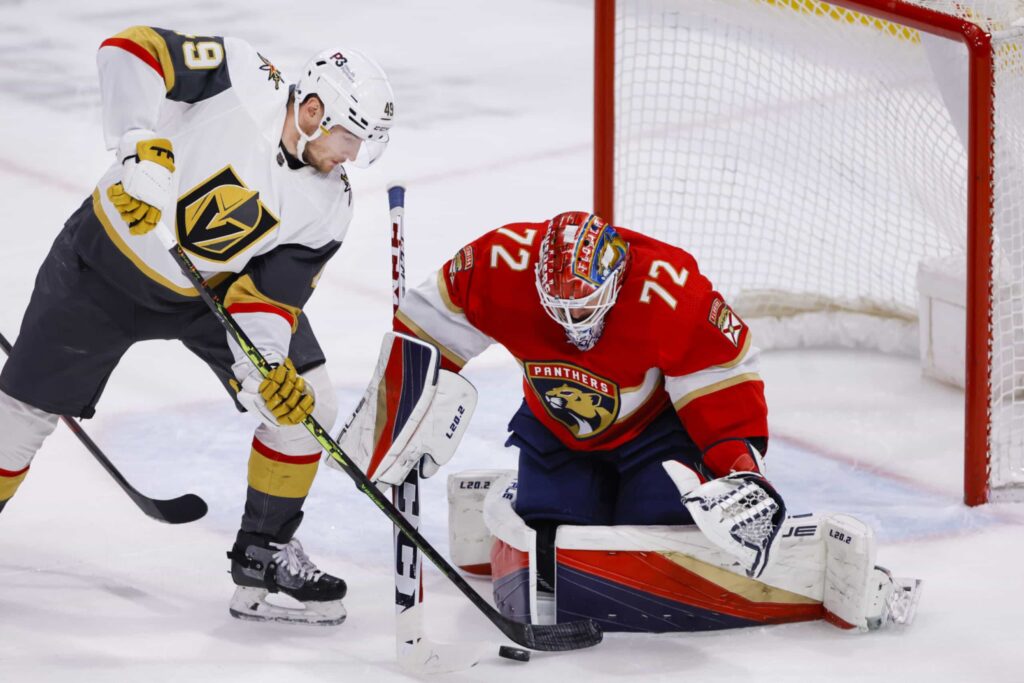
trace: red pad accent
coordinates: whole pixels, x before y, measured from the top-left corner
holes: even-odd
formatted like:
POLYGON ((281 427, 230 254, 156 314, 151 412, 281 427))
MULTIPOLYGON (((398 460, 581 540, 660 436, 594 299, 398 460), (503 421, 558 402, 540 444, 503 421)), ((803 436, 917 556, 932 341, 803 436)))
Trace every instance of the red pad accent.
POLYGON ((722 477, 734 472, 742 471, 753 472, 759 472, 756 463, 750 454, 746 444, 741 441, 731 440, 713 445, 704 455, 704 464, 718 477, 722 477))
POLYGON ((460 565, 459 568, 466 573, 478 576, 491 576, 491 563, 482 563, 484 564, 460 565))
POLYGON ((156 71, 159 76, 164 80, 164 72, 162 67, 158 60, 147 50, 133 41, 123 38, 112 37, 105 40, 101 43, 100 48, 108 46, 119 48, 128 52, 138 58, 156 71))
POLYGON ((294 327, 295 320, 291 314, 284 310, 266 303, 256 302, 235 303, 228 307, 227 311, 233 315, 241 313, 269 313, 277 315, 281 317, 287 321, 290 327, 294 327))
POLYGON ((824 619, 825 613, 821 604, 789 604, 751 601, 686 569, 657 552, 568 550, 558 548, 557 563, 585 573, 675 602, 761 623, 783 623, 824 619))
POLYGON ((0 477, 4 477, 11 478, 19 476, 29 470, 29 466, 27 466, 20 470, 15 471, 11 471, 0 468, 0 477))
POLYGON ((830 612, 826 611, 824 615, 824 620, 829 623, 841 629, 848 630, 856 628, 854 625, 849 623, 830 612))
POLYGON ((494 580, 500 579, 521 570, 529 567, 529 554, 514 548, 498 538, 494 543, 491 550, 491 575, 494 580))
POLYGON ((372 478, 380 464, 393 442, 393 435, 398 404, 400 400, 403 383, 402 371, 402 348, 400 340, 396 340, 392 346, 385 370, 382 389, 385 393, 386 416, 380 439, 371 457, 367 470, 367 476, 372 478))
POLYGON ((300 465, 315 463, 320 459, 320 453, 296 456, 287 455, 270 448, 254 437, 252 448, 265 458, 275 461, 289 464, 300 465))

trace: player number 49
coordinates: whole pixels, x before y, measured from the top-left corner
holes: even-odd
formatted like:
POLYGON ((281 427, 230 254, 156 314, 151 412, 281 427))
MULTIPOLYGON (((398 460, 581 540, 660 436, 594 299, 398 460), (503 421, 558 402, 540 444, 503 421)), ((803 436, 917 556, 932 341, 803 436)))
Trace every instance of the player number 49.
POLYGON ((674 310, 678 303, 676 298, 660 284, 655 281, 659 275, 660 271, 664 270, 675 285, 681 288, 685 285, 689 272, 684 268, 676 268, 668 262, 661 260, 655 260, 651 265, 648 275, 651 279, 644 280, 643 286, 640 296, 641 303, 650 303, 652 293, 658 296, 674 310))
POLYGON ((186 41, 182 45, 184 63, 190 70, 204 70, 213 69, 219 66, 223 60, 224 54, 222 45, 214 41, 186 41))

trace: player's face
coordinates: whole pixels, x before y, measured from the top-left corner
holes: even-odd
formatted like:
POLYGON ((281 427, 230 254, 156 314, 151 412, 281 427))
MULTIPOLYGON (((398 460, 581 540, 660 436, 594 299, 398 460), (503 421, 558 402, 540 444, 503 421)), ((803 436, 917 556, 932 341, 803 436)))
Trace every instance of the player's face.
POLYGON ((332 127, 329 132, 321 135, 306 145, 303 156, 305 161, 322 173, 328 173, 339 164, 355 160, 361 144, 361 140, 353 134, 338 124, 332 127))

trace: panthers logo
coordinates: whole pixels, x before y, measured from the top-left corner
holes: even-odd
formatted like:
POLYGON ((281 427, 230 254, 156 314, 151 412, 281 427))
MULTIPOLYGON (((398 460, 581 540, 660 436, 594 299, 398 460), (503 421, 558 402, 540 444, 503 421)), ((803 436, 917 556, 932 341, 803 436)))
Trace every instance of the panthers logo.
POLYGON ((576 366, 564 363, 528 362, 525 367, 528 380, 550 416, 567 427, 574 437, 580 440, 586 440, 604 432, 616 421, 619 409, 619 392, 616 384, 576 366))

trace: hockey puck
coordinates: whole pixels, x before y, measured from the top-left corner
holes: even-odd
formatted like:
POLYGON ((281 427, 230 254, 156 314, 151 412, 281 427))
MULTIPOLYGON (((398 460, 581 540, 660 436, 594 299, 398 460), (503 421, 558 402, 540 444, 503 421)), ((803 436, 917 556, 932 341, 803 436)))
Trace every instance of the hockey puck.
POLYGON ((507 646, 500 646, 498 656, 512 660, 526 662, 530 661, 531 652, 528 650, 507 646))

